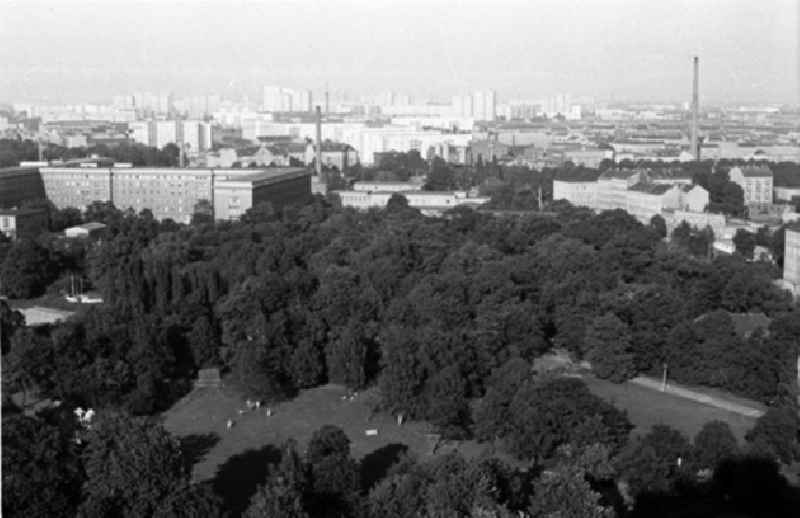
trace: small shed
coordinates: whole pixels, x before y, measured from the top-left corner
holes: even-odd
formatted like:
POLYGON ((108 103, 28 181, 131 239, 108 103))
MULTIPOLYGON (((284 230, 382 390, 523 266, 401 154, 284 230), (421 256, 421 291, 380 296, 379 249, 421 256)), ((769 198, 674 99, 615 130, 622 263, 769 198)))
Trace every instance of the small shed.
POLYGON ((206 368, 204 369, 199 369, 195 386, 197 388, 219 388, 221 385, 221 378, 219 368, 206 368))

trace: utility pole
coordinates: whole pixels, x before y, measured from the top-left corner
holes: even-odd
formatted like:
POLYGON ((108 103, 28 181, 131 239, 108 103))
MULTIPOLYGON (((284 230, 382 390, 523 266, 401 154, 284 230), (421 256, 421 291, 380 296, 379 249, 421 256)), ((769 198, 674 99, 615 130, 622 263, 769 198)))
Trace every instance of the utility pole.
POLYGON ((668 368, 667 363, 663 363, 663 369, 662 386, 661 391, 664 392, 666 391, 667 383, 667 372, 668 368))

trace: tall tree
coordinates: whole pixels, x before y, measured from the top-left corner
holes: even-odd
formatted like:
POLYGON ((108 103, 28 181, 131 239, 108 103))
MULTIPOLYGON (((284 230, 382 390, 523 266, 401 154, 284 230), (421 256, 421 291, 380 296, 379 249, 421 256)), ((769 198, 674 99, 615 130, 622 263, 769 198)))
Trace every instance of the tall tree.
POLYGON ((298 454, 296 448, 296 443, 291 439, 284 446, 280 462, 276 468, 271 468, 266 483, 260 487, 251 500, 250 505, 243 516, 247 518, 306 518, 310 515, 306 510, 313 495, 310 494, 311 487, 310 474, 307 467, 298 454))
POLYGON ((46 288, 57 276, 56 265, 52 258, 49 250, 30 239, 21 239, 14 243, 0 266, 0 289, 6 295, 12 298, 31 298, 42 294, 46 288))
POLYGON ((691 443, 679 432, 665 425, 655 425, 646 435, 628 444, 615 460, 616 468, 620 474, 620 478, 627 483, 634 496, 644 492, 665 492, 670 490, 675 482, 687 475, 692 453, 691 443))
POLYGON ((359 478, 357 466, 350 456, 350 441, 340 428, 330 425, 325 425, 313 433, 308 445, 307 459, 311 472, 311 492, 309 513, 313 516, 346 516, 353 512, 359 504, 359 478))
POLYGON ((724 459, 733 457, 738 454, 739 449, 737 441, 728 424, 722 421, 715 420, 705 423, 694 439, 693 448, 693 462, 700 469, 714 469, 724 459))
POLYGON ((764 415, 759 418, 753 428, 747 433, 745 437, 754 453, 772 458, 788 464, 800 458, 800 419, 797 409, 793 404, 775 408, 769 408, 764 415))
POLYGON ((753 259, 753 255, 756 244, 756 237, 754 234, 743 229, 737 229, 735 236, 734 234, 733 242, 737 252, 747 259, 753 259))
POLYGON ((87 478, 84 488, 85 500, 82 506, 86 512, 97 508, 112 509, 117 516, 128 517, 151 516, 169 496, 186 484, 188 475, 178 442, 159 425, 151 423, 147 418, 134 418, 117 412, 99 415, 88 436, 84 459, 87 478))
POLYGON ((591 362, 594 372, 602 379, 608 379, 616 383, 621 383, 636 376, 636 371, 632 350, 631 337, 627 325, 614 315, 607 312, 607 314, 596 318, 587 329, 584 344, 586 351, 586 358, 591 362))
POLYGON ((26 516, 35 517, 58 516, 74 516, 80 500, 80 491, 84 476, 80 460, 79 448, 74 441, 75 428, 69 426, 68 421, 60 425, 41 418, 22 415, 3 416, 2 425, 2 513, 6 516, 26 516))

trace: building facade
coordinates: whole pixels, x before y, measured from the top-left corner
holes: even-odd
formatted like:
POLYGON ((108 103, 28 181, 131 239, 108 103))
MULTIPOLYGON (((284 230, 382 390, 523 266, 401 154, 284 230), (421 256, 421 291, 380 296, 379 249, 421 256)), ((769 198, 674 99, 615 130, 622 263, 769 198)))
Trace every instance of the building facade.
POLYGON ((178 122, 174 120, 165 120, 163 121, 155 121, 154 125, 155 129, 155 134, 154 145, 159 149, 161 149, 168 144, 176 144, 178 141, 178 122))
POLYGON ((773 176, 772 172, 768 167, 762 166, 756 167, 734 167, 729 172, 729 177, 731 181, 739 185, 744 192, 744 203, 749 206, 764 206, 772 204, 773 192, 773 176))
POLYGON ((417 191, 422 190, 423 185, 421 183, 409 182, 375 181, 358 181, 353 183, 352 187, 353 191, 368 192, 398 192, 417 191))
POLYGON ((597 194, 597 181, 578 181, 554 180, 553 185, 553 200, 566 200, 576 206, 595 207, 597 194))
POLYGON ((791 289, 795 295, 800 295, 800 225, 796 225, 791 227, 787 227, 785 233, 785 241, 783 282, 791 289))
MULTIPOLYGON (((251 189, 256 194, 245 196, 238 191, 240 213, 236 214, 236 206, 220 211, 223 219, 235 218, 266 196, 273 196, 276 203, 280 200, 282 190, 285 186, 283 182, 311 175, 303 168, 241 169, 133 167, 42 167, 40 171, 47 198, 59 209, 70 207, 83 209, 94 201, 110 202, 120 209, 132 209, 137 212, 148 208, 158 220, 170 219, 182 223, 190 223, 196 203, 207 200, 214 208, 218 187, 228 181, 244 179, 242 185, 236 185, 237 189, 251 189), (264 178, 255 178, 260 173, 264 178)), ((299 191, 309 180, 298 180, 292 188, 292 202, 304 196, 299 191)), ((310 183, 303 193, 310 196, 310 183)), ((220 193, 226 193, 225 187, 220 193)))
POLYGON ((650 181, 644 172, 606 172, 596 180, 591 181, 579 180, 554 180, 553 185, 553 200, 567 200, 574 205, 587 207, 597 211, 623 209, 643 223, 647 224, 653 216, 668 211, 678 211, 703 213, 708 204, 708 192, 700 186, 689 186, 680 181, 669 183, 662 182, 656 183, 650 181))
POLYGON ((367 210, 373 208, 385 208, 392 196, 398 194, 405 197, 410 207, 420 210, 423 215, 435 216, 440 215, 449 210, 461 206, 476 208, 489 202, 490 198, 484 197, 472 196, 465 191, 424 191, 420 190, 404 191, 380 191, 353 190, 349 191, 336 191, 343 207, 349 207, 361 210, 367 210))
POLYGON ((282 168, 271 171, 266 170, 243 176, 234 176, 215 182, 213 202, 215 219, 222 220, 232 220, 239 219, 249 208, 262 203, 269 203, 278 210, 287 205, 307 203, 311 196, 311 174, 304 168, 282 168))

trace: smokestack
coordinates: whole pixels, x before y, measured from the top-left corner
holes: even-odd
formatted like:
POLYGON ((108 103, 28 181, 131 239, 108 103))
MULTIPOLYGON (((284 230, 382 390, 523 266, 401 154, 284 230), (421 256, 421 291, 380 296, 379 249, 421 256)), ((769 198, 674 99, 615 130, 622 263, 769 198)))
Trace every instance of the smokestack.
POLYGON ((691 152, 697 161, 700 159, 700 154, 698 142, 698 123, 699 101, 698 85, 699 77, 699 59, 696 55, 693 60, 693 85, 692 108, 691 143, 691 152))
POLYGON ((325 96, 325 111, 326 115, 330 113, 329 110, 329 93, 327 84, 326 83, 325 96))
POLYGON ((316 173, 320 181, 323 181, 322 174, 322 132, 321 128, 322 122, 321 108, 318 104, 316 107, 316 167, 316 173))

